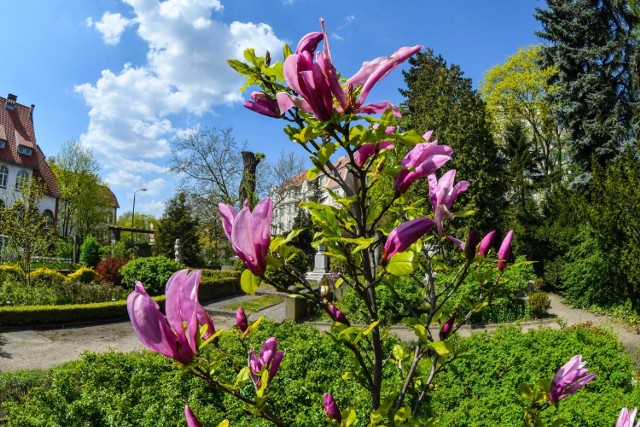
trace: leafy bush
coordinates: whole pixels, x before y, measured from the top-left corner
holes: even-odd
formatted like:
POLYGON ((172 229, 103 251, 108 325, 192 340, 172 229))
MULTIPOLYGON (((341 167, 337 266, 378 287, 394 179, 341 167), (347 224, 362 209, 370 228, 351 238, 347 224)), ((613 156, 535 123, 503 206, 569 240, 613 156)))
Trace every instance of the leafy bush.
POLYGON ((100 250, 100 255, 101 259, 110 258, 127 259, 131 259, 135 254, 135 248, 131 247, 127 247, 124 241, 120 240, 115 242, 115 244, 111 245, 102 246, 100 250))
POLYGON ((130 260, 126 258, 120 258, 108 257, 101 260, 96 267, 96 271, 99 276, 101 280, 112 283, 119 286, 122 284, 122 279, 123 277, 120 271, 123 266, 130 260))
MULTIPOLYGON (((378 301, 380 323, 387 324, 399 323, 403 318, 410 315, 409 308, 416 307, 418 302, 422 300, 421 291, 421 286, 414 280, 410 278, 400 278, 394 282, 386 281, 375 289, 378 301)), ((341 300, 337 304, 351 322, 360 323, 368 323, 366 305, 352 288, 348 288, 341 300)))
POLYGON ((25 274, 21 267, 13 264, 2 264, 0 267, 0 284, 7 281, 16 282, 24 282, 25 278, 25 274))
POLYGON ((87 284, 100 279, 97 272, 91 268, 82 267, 67 276, 67 282, 77 282, 87 284))
POLYGON ((100 260, 101 254, 100 256, 101 247, 100 243, 92 236, 87 236, 84 240, 80 248, 80 260, 88 266, 91 267, 95 267, 100 260))
MULTIPOLYGON (((525 257, 519 255, 514 262, 504 273, 499 283, 491 286, 491 295, 488 306, 481 311, 472 315, 471 323, 481 324, 511 322, 527 318, 527 305, 523 298, 527 289, 529 281, 535 280, 535 273, 531 264, 526 261, 525 257)), ((461 291, 445 305, 446 311, 452 311, 457 307, 462 306, 465 313, 468 309, 465 300, 471 296, 480 294, 480 284, 472 275, 468 275, 461 286, 461 291)), ((452 279, 454 273, 437 275, 436 280, 445 283, 452 279)))
POLYGON ((438 376, 430 406, 435 413, 440 415, 440 426, 479 426, 498 425, 506 427, 523 425, 522 398, 514 391, 520 383, 534 384, 541 379, 553 377, 557 369, 576 354, 581 354, 588 363, 587 369, 599 377, 553 410, 546 411, 543 416, 544 425, 550 425, 549 418, 563 418, 567 421, 566 425, 612 426, 622 406, 636 406, 640 395, 640 388, 632 377, 634 369, 629 355, 613 334, 598 328, 586 327, 569 328, 564 330, 538 329, 523 333, 517 327, 504 327, 491 334, 487 333, 476 334, 469 338, 459 339, 457 345, 467 350, 468 357, 457 361, 455 370, 448 370, 442 376, 438 376))
MULTIPOLYGON (((598 378, 554 409, 545 412, 545 422, 549 422, 549 416, 566 418, 568 425, 611 426, 622 406, 635 406, 640 399, 640 386, 634 383, 630 357, 613 335, 598 328, 541 329, 523 333, 513 326, 490 333, 482 333, 455 341, 455 345, 466 349, 468 356, 455 361, 456 370, 448 370, 438 376, 429 405, 425 405, 418 421, 424 420, 430 411, 440 417, 439 426, 484 426, 519 427, 523 425, 522 399, 515 391, 518 384, 553 377, 555 371, 574 355, 580 353, 588 363, 589 371, 597 374, 598 378)), ((113 352, 102 354, 85 353, 80 360, 38 373, 0 373, 0 396, 8 427, 43 425, 79 426, 88 425, 147 426, 184 426, 183 409, 187 402, 204 425, 216 425, 223 419, 228 418, 233 426, 267 426, 272 424, 247 415, 238 399, 208 389, 203 382, 180 369, 167 358, 147 351, 127 354, 113 352)), ((322 393, 331 392, 342 409, 349 403, 360 413, 369 409, 367 394, 356 381, 343 379, 342 374, 350 369, 350 353, 312 326, 287 323, 279 325, 266 322, 247 337, 247 347, 258 348, 267 337, 277 336, 280 348, 286 352, 279 372, 270 386, 272 401, 276 412, 283 414, 292 426, 325 426, 326 420, 322 405, 322 393)), ((237 338, 226 336, 220 339, 219 346, 228 354, 245 355, 246 350, 237 338)), ((383 372, 385 381, 397 381, 396 366, 387 363, 383 372)), ((368 420, 359 417, 353 427, 368 425, 368 420)), ((227 365, 229 383, 236 379, 227 365)))
MULTIPOLYGON (((119 300, 114 301, 72 304, 62 305, 42 305, 10 306, 0 307, 0 325, 13 326, 24 326, 33 325, 40 326, 52 324, 67 324, 79 322, 120 319, 128 319, 127 306, 126 300, 122 299, 126 296, 121 294, 119 300)), ((162 308, 165 296, 153 297, 162 308)), ((89 297, 95 297, 92 293, 89 297)))
POLYGON ((65 281, 65 276, 55 270, 43 267, 42 267, 35 270, 30 273, 30 281, 32 285, 37 286, 58 286, 62 285, 65 281))
MULTIPOLYGON (((292 268, 301 275, 304 275, 309 269, 308 260, 304 250, 292 246, 288 248, 289 251, 285 264, 292 268)), ((286 288, 291 280, 280 268, 276 268, 272 266, 268 266, 265 276, 274 283, 283 284, 286 288)))
POLYGON ((580 242, 569 249, 563 271, 561 288, 562 294, 570 304, 581 307, 588 307, 592 305, 597 305, 608 308, 618 302, 624 286, 618 267, 619 263, 619 253, 613 249, 603 247, 594 234, 594 230, 587 227, 580 234, 580 242))
POLYGON ((133 290, 136 281, 140 281, 150 295, 159 295, 164 293, 164 288, 167 281, 172 274, 181 269, 186 267, 182 264, 178 263, 163 256, 151 257, 133 259, 123 266, 120 271, 122 274, 122 282, 125 287, 133 290))
POLYGON ((532 317, 537 319, 542 318, 548 316, 548 311, 551 306, 549 296, 544 292, 540 291, 536 291, 528 295, 527 303, 529 307, 529 311, 532 317))
POLYGON ((17 306, 40 305, 52 305, 79 304, 118 300, 126 298, 127 292, 122 288, 109 283, 94 282, 87 284, 76 282, 59 282, 27 286, 22 282, 15 282, 7 281, 0 284, 0 305, 17 306))

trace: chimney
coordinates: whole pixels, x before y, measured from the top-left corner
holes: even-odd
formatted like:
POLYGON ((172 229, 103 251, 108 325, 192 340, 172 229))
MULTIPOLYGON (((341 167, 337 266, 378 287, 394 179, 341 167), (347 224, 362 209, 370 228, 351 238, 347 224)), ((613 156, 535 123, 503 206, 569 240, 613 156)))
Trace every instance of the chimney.
POLYGON ((33 113, 35 108, 35 104, 31 104, 30 111, 30 119, 33 124, 33 113))
POLYGON ((6 100, 5 105, 6 109, 11 111, 15 109, 15 105, 17 100, 17 96, 13 94, 9 93, 6 100))

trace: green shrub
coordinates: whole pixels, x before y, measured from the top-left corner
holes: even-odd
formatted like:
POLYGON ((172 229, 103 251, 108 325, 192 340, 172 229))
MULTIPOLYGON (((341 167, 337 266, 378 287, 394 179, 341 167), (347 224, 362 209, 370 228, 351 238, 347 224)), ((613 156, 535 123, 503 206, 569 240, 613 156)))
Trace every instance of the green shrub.
POLYGON ((548 311, 551 306, 550 300, 548 294, 539 290, 528 295, 527 302, 529 307, 529 311, 532 317, 537 319, 547 317, 548 315, 548 311))
MULTIPOLYGON (((468 356, 455 361, 456 370, 448 369, 437 375, 428 403, 422 408, 418 422, 432 414, 440 416, 438 426, 482 426, 519 427, 523 425, 522 399, 515 391, 520 383, 534 383, 543 378, 552 378, 558 368, 576 354, 582 354, 590 372, 596 373, 598 378, 543 415, 546 426, 551 418, 562 417, 568 421, 567 425, 586 426, 612 426, 622 406, 636 406, 640 398, 640 386, 634 382, 630 356, 612 334, 597 328, 540 329, 523 333, 514 326, 453 341, 455 346, 466 349, 468 356)), ((102 354, 84 353, 81 359, 46 371, 37 371, 38 381, 35 374, 15 373, 0 373, 0 394, 7 427, 40 426, 184 426, 184 405, 188 403, 203 424, 214 426, 226 417, 234 427, 267 426, 272 424, 246 414, 240 400, 215 391, 165 357, 146 351, 127 354, 112 352, 102 354), (11 390, 4 390, 4 385, 13 386, 11 390)), ((369 409, 368 394, 356 381, 343 379, 343 374, 353 369, 349 352, 312 326, 284 323, 280 325, 265 322, 248 336, 246 346, 257 348, 270 336, 278 337, 278 349, 286 352, 280 370, 269 387, 270 402, 275 412, 283 415, 288 426, 327 426, 321 397, 326 391, 333 394, 340 408, 351 406, 359 413, 369 409)), ((225 353, 246 358, 246 349, 236 337, 222 336, 218 344, 225 353)), ((383 371, 384 382, 397 381, 397 366, 388 362, 383 371)), ((239 366, 224 371, 226 382, 233 383, 239 366)), ((359 417, 353 427, 366 426, 369 420, 359 417)))
POLYGON ((122 283, 126 288, 133 289, 136 281, 140 281, 150 295, 159 295, 163 293, 167 281, 173 273, 186 267, 184 265, 169 259, 164 256, 158 256, 154 257, 150 257, 133 259, 123 266, 121 270, 122 276, 122 283))
POLYGON ((561 288, 562 294, 570 304, 581 307, 589 307, 594 304, 603 307, 609 307, 620 301, 620 296, 624 294, 624 288, 625 284, 619 271, 619 251, 603 247, 595 236, 593 230, 587 227, 580 234, 580 242, 569 249, 563 271, 561 288))
MULTIPOLYGON (((384 324, 391 324, 400 322, 405 317, 411 314, 408 308, 412 307, 415 308, 418 302, 422 301, 421 291, 422 287, 414 280, 410 278, 397 278, 393 282, 388 280, 384 281, 382 285, 376 288, 376 294, 378 299, 379 315, 380 321, 384 324)), ((358 295, 352 288, 348 288, 344 295, 339 301, 337 305, 345 314, 350 321, 363 324, 368 322, 366 305, 358 295)))
POLYGON ((91 268, 82 267, 67 276, 67 282, 77 282, 87 284, 100 279, 96 271, 91 268))
POLYGON ((30 281, 31 285, 38 286, 59 286, 65 282, 65 276, 57 271, 49 268, 42 267, 35 270, 30 273, 30 281))
MULTIPOLYGON (((292 268, 301 275, 303 275, 309 270, 309 266, 307 256, 303 250, 293 246, 290 246, 287 258, 284 263, 292 268)), ((266 271, 265 276, 272 282, 280 285, 286 288, 293 283, 289 277, 282 271, 282 269, 269 266, 266 271)))
POLYGON ((84 240, 80 248, 80 260, 85 264, 90 267, 95 267, 99 262, 101 258, 101 251, 102 245, 92 236, 87 236, 84 240))
POLYGON ((449 370, 437 377, 435 390, 431 397, 429 407, 440 416, 439 426, 480 426, 521 427, 523 423, 523 400, 516 392, 516 387, 521 383, 535 384, 541 379, 551 379, 559 367, 576 354, 582 354, 590 373, 595 373, 598 377, 583 389, 563 401, 558 407, 547 410, 543 415, 544 425, 550 425, 550 419, 563 418, 572 426, 612 426, 622 406, 637 406, 640 396, 640 388, 635 382, 633 376, 634 368, 629 354, 618 341, 615 335, 599 328, 579 327, 562 330, 538 329, 523 333, 516 327, 503 327, 492 333, 481 333, 457 341, 457 345, 467 350, 468 357, 457 361, 455 370, 449 370))
POLYGON ((13 264, 2 264, 0 267, 0 282, 10 281, 13 282, 24 282, 25 278, 25 274, 21 267, 13 264))
MULTIPOLYGON (((78 322, 95 321, 120 318, 124 319, 128 317, 126 300, 80 304, 29 306, 8 306, 0 307, 0 325, 5 326, 18 326, 37 325, 60 324, 68 324, 78 322)), ((165 296, 153 297, 162 308, 165 296)))

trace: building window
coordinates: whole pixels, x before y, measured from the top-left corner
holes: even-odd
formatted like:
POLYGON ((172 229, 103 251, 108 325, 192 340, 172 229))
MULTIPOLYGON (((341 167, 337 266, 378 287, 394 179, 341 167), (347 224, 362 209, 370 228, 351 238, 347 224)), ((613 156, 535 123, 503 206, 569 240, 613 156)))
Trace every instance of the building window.
POLYGON ((24 183, 29 181, 29 174, 26 170, 22 170, 18 172, 16 179, 16 189, 20 191, 20 188, 23 184, 24 183))
POLYGON ((0 139, 0 149, 5 147, 7 142, 6 140, 2 139, 0 139))
POLYGON ((51 210, 47 209, 43 212, 43 216, 45 220, 44 230, 50 230, 53 224, 53 214, 51 210))
POLYGON ((18 145, 17 150, 18 153, 30 156, 32 155, 32 149, 24 146, 22 145, 18 145))
POLYGON ((1 167, 0 165, 0 188, 6 188, 7 184, 8 174, 8 169, 6 166, 2 165, 1 167))

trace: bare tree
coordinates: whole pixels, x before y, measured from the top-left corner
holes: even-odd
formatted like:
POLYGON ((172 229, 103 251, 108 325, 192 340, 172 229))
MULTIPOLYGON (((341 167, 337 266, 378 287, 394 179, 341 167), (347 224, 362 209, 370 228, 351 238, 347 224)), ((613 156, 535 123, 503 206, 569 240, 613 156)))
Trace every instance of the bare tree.
POLYGON ((235 205, 243 167, 241 155, 242 147, 238 147, 230 127, 222 129, 213 127, 200 130, 192 131, 174 140, 171 146, 172 155, 170 161, 171 171, 178 174, 180 178, 180 189, 188 193, 193 197, 207 204, 223 202, 235 205))

